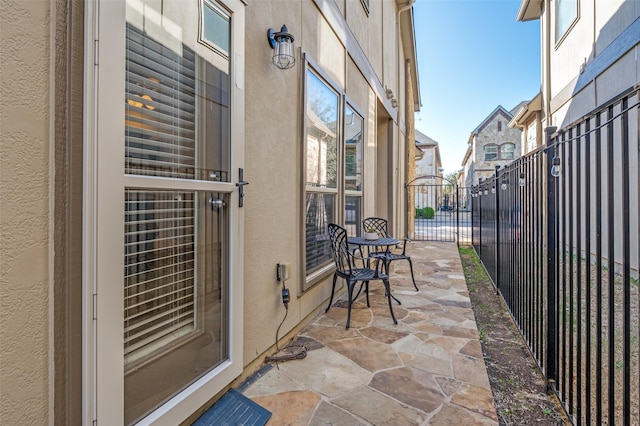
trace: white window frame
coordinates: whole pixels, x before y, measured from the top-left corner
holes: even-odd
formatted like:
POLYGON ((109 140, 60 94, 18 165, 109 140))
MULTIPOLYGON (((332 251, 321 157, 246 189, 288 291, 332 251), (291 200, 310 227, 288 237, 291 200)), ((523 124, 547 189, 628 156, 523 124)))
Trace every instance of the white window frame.
POLYGON ((579 16, 579 0, 555 0, 555 16, 554 23, 555 41, 556 45, 559 45, 575 24, 579 16))
MULTIPOLYGON (((347 97, 343 89, 331 79, 313 59, 302 49, 301 56, 304 65, 302 69, 302 90, 303 97, 302 102, 303 108, 306 108, 307 97, 306 74, 309 69, 338 95, 338 117, 340 121, 337 139, 338 154, 337 169, 337 189, 323 192, 336 194, 334 218, 337 223, 343 223, 345 215, 345 197, 352 195, 361 197, 361 208, 364 209, 365 198, 364 194, 365 178, 364 162, 366 153, 365 138, 367 132, 366 117, 362 110, 358 108, 354 102, 347 97), (345 113, 347 106, 363 120, 363 156, 362 189, 358 191, 346 191, 345 186, 345 146, 344 125, 345 113)), ((302 269, 301 291, 305 292, 319 282, 335 269, 333 262, 328 260, 327 264, 310 273, 306 271, 306 246, 305 242, 306 218, 305 202, 307 193, 320 192, 312 188, 307 188, 306 183, 307 162, 306 143, 307 134, 306 127, 306 111, 303 110, 301 140, 303 144, 302 182, 301 231, 301 251, 303 255, 302 265, 305 265, 302 269)))
MULTIPOLYGON (((85 141, 83 218, 83 423, 122 424, 124 417, 124 396, 123 277, 124 188, 139 186, 150 189, 177 189, 177 185, 165 178, 150 176, 129 176, 124 174, 124 151, 125 19, 126 3, 106 0, 85 4, 85 97, 84 101, 85 141)), ((230 210, 229 274, 229 299, 229 359, 191 384, 137 424, 179 424, 234 380, 243 370, 242 336, 243 330, 243 210, 238 208, 237 171, 244 163, 244 70, 245 6, 242 0, 220 0, 232 14, 231 33, 231 97, 232 101, 231 136, 233 146, 230 170, 232 174, 232 182, 191 182, 188 189, 229 193, 230 210)))
MULTIPOLYGON (((346 127, 346 114, 347 108, 360 118, 362 122, 362 127, 361 158, 362 162, 361 181, 361 186, 359 190, 346 189, 346 150, 346 136, 345 131, 343 131, 342 150, 342 163, 344 164, 342 178, 344 189, 344 193, 342 197, 344 206, 342 209, 344 216, 343 222, 346 226, 346 197, 358 197, 360 200, 360 211, 362 215, 364 207, 364 192, 365 176, 364 165, 366 133, 366 129, 364 115, 360 109, 356 107, 354 103, 345 96, 345 105, 343 108, 343 127, 346 127)), ((360 217, 358 221, 356 235, 352 236, 360 235, 362 231, 361 227, 361 223, 364 217, 360 217)))
POLYGON ((302 137, 303 149, 303 174, 302 181, 303 185, 302 208, 302 251, 304 255, 303 268, 305 279, 302 283, 302 292, 306 291, 332 271, 334 266, 332 260, 328 260, 327 263, 310 273, 306 271, 306 194, 313 193, 333 194, 335 198, 333 215, 337 223, 341 221, 342 216, 343 180, 342 148, 343 138, 342 125, 344 106, 344 93, 321 68, 318 64, 311 59, 307 53, 302 52, 303 64, 303 115, 302 137), (307 161, 307 116, 306 112, 307 94, 307 73, 310 71, 325 84, 325 85, 336 93, 338 102, 337 118, 340 122, 336 129, 337 163, 336 188, 329 188, 315 189, 306 185, 307 161))

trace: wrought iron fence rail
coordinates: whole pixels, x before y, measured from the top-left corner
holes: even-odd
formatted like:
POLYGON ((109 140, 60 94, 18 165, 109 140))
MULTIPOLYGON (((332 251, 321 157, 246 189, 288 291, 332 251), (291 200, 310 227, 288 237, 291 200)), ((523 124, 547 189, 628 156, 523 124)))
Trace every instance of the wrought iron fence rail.
POLYGON ((559 131, 554 128, 545 129, 546 145, 498 170, 493 178, 472 188, 472 243, 547 381, 549 390, 558 396, 574 424, 640 424, 640 297, 638 289, 638 268, 640 264, 640 141, 638 136, 640 120, 639 89, 635 87, 559 131))

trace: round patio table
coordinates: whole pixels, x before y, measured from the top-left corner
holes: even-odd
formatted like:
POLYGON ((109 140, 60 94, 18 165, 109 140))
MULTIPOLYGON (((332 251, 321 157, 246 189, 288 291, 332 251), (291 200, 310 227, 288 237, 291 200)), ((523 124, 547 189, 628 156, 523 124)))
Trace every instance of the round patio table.
MULTIPOLYGON (((400 242, 399 240, 392 237, 382 237, 375 239, 366 239, 363 237, 348 237, 347 241, 350 244, 357 245, 361 247, 365 245, 368 249, 368 254, 369 256, 371 247, 385 247, 385 251, 391 246, 399 244, 400 242)), ((389 266, 390 260, 388 256, 384 253, 376 252, 373 257, 383 260, 384 270, 388 276, 389 270, 389 266)), ((400 306, 401 302, 397 298, 392 295, 391 296, 400 306)))

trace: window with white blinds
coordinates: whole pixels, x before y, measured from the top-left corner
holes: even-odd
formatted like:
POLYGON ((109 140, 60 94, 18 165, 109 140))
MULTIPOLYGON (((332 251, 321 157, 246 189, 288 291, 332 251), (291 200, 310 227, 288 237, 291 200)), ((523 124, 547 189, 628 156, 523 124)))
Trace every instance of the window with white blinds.
POLYGON ((163 348, 173 341, 195 330, 196 322, 195 242, 194 193, 127 189, 125 196, 125 273, 124 299, 125 319, 124 329, 125 339, 125 364, 131 363, 163 348))
MULTIPOLYGON (((96 28, 90 30, 101 37, 99 73, 92 85, 96 99, 88 99, 101 114, 89 131, 97 157, 92 165, 96 177, 93 187, 100 210, 89 214, 96 224, 96 237, 87 237, 95 262, 99 326, 94 333, 100 352, 90 349, 95 365, 96 388, 90 402, 105 407, 99 417, 129 425, 136 424, 162 406, 168 407, 167 418, 180 418, 207 392, 217 393, 242 371, 242 347, 234 337, 241 336, 242 292, 236 288, 242 269, 243 242, 236 239, 243 227, 237 204, 235 180, 244 160, 243 93, 235 83, 243 76, 245 6, 241 0, 128 0, 120 2, 102 1, 94 8, 96 28), (231 57, 239 69, 232 72, 231 57), (103 378, 112 373, 122 376, 103 378), (116 253, 120 262, 113 264, 116 253)), ((165 410, 157 414, 165 423, 165 410)))
MULTIPOLYGON (((196 286, 195 263, 195 193, 183 192, 127 189, 125 196, 125 276, 124 291, 125 325, 125 366, 153 354, 195 330, 196 314, 195 291, 196 286)), ((126 58, 125 173, 188 179, 196 179, 196 58, 194 52, 183 45, 181 55, 161 44, 132 25, 127 25, 126 58)))
POLYGON ((196 86, 195 69, 195 53, 184 45, 180 55, 149 37, 128 23, 126 41, 127 55, 126 78, 126 94, 125 173, 195 179, 196 158, 195 133, 196 86))

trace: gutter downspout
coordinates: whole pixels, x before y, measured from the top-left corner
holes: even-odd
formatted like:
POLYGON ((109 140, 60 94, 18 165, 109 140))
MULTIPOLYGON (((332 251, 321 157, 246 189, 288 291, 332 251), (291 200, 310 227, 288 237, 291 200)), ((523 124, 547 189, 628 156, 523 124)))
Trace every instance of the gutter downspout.
MULTIPOLYGON (((401 14, 406 11, 412 8, 416 1, 417 0, 408 0, 407 4, 403 6, 397 11, 396 24, 396 44, 397 54, 396 63, 397 71, 396 75, 397 81, 397 93, 399 93, 400 85, 400 53, 402 47, 400 41, 400 32, 401 28, 400 23, 401 14)), ((407 214, 404 221, 405 230, 404 234, 407 238, 409 235, 409 231, 408 227, 409 223, 408 188, 406 185, 402 185, 404 196, 403 195, 404 204, 407 210, 407 214)), ((407 83, 405 82, 404 104, 405 118, 405 127, 407 122, 407 114, 409 107, 407 83)), ((411 146, 408 129, 405 128, 405 148, 407 155, 412 155, 411 146)), ((405 163, 404 182, 409 182, 409 164, 408 157, 404 158, 405 163)), ((398 136, 400 136, 400 115, 398 111, 398 136)), ((397 217, 401 217, 403 215, 399 211, 397 217)))
POLYGON ((544 89, 545 105, 544 104, 546 125, 542 127, 548 127, 552 126, 552 114, 550 105, 551 97, 551 82, 550 59, 551 55, 550 51, 551 47, 551 43, 550 39, 551 33, 551 18, 550 14, 551 2, 547 1, 545 4, 545 22, 546 26, 545 30, 546 44, 544 51, 545 58, 544 59, 544 73, 545 85, 544 89))

